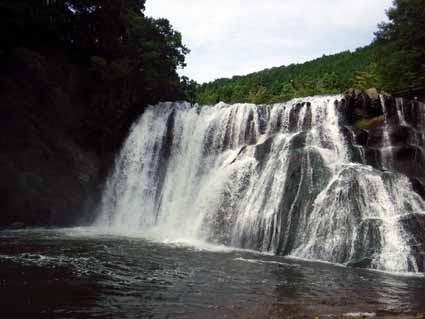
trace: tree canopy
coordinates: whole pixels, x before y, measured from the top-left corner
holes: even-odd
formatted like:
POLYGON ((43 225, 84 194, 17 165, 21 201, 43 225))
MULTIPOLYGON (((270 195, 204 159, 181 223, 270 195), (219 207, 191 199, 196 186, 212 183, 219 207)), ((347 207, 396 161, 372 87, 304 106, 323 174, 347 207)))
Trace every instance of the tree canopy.
POLYGON ((242 102, 261 103, 270 103, 289 100, 293 98, 314 95, 339 93, 354 85, 361 86, 365 88, 370 85, 378 85, 379 77, 376 73, 376 47, 372 45, 367 47, 360 48, 353 52, 347 51, 338 54, 326 56, 301 64, 295 64, 273 68, 243 76, 236 76, 230 79, 221 79, 201 85, 197 90, 197 101, 202 104, 212 104, 222 101, 230 103, 242 102))
POLYGON ((382 75, 384 87, 388 90, 399 93, 405 92, 411 90, 425 90, 425 0, 395 0, 392 7, 387 12, 389 22, 380 24, 376 33, 376 41, 379 45, 379 70, 382 75))
MULTIPOLYGON (((73 123, 73 135, 80 145, 103 152, 113 151, 127 134, 128 128, 143 111, 148 104, 155 104, 160 101, 184 100, 187 96, 185 84, 192 83, 180 79, 177 70, 185 66, 185 56, 189 51, 183 44, 181 34, 174 29, 168 20, 148 17, 144 14, 146 0, 1 0, 0 5, 0 73, 6 81, 15 82, 13 77, 30 81, 46 92, 53 90, 46 95, 49 101, 54 100, 55 92, 68 93, 75 101, 64 101, 58 108, 74 107, 63 111, 69 114, 84 114, 78 123, 73 123), (38 77, 43 80, 36 84, 26 68, 27 65, 36 66, 38 77)), ((33 112, 38 112, 34 105, 33 112)))
POLYGON ((168 20, 148 18, 144 14, 145 0, 17 0, 5 0, 0 3, 0 32, 1 36, 0 51, 7 52, 18 47, 24 47, 49 55, 53 50, 65 52, 75 63, 90 65, 99 72, 108 72, 114 77, 125 78, 138 88, 134 89, 145 102, 152 103, 162 99, 174 99, 183 97, 177 69, 185 66, 185 56, 189 51, 182 43, 182 35, 174 30, 168 20))

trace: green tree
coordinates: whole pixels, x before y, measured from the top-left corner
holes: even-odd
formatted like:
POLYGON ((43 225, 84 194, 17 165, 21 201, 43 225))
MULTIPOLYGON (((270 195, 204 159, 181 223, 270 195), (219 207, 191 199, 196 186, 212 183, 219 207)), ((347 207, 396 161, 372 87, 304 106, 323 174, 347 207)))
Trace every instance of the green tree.
POLYGON ((255 89, 250 92, 248 98, 248 102, 256 104, 260 104, 267 103, 269 100, 270 99, 268 91, 266 87, 262 86, 259 87, 255 89))
POLYGON ((377 88, 381 88, 382 86, 382 82, 377 63, 371 63, 366 69, 366 71, 359 71, 355 73, 354 77, 354 81, 352 86, 357 89, 364 90, 366 90, 373 87, 377 88))
POLYGON ((185 76, 181 76, 181 86, 183 93, 183 99, 191 103, 195 103, 197 99, 197 96, 198 84, 196 81, 192 80, 185 76))
POLYGON ((355 79, 359 72, 366 72, 374 74, 375 70, 370 68, 376 61, 376 54, 377 46, 375 44, 355 50, 354 52, 346 51, 338 54, 325 56, 302 64, 297 64, 272 68, 243 76, 236 76, 230 79, 221 79, 208 83, 203 84, 198 87, 198 103, 214 104, 221 100, 230 103, 241 102, 271 103, 285 101, 297 97, 320 94, 333 94, 342 92, 349 87, 353 86, 355 79))
POLYGON ((376 32, 376 42, 380 45, 379 54, 379 66, 383 79, 385 89, 401 93, 411 90, 421 90, 425 89, 425 0, 395 0, 391 9, 387 11, 389 22, 380 24, 378 32, 376 32))
MULTIPOLYGON (((0 54, 5 56, 0 60, 0 72, 6 68, 1 63, 5 63, 22 49, 27 52, 35 53, 26 55, 30 60, 33 56, 44 57, 59 69, 63 68, 77 70, 74 90, 85 93, 82 98, 85 108, 85 117, 77 131, 81 132, 78 138, 90 147, 104 150, 113 145, 118 145, 121 137, 115 131, 126 132, 128 127, 140 114, 146 105, 156 103, 162 100, 172 100, 183 99, 185 93, 177 71, 185 65, 185 57, 189 50, 182 44, 182 35, 173 28, 167 19, 155 19, 144 16, 145 0, 1 0, 0 5, 0 54)), ((40 74, 48 74, 49 70, 40 70, 40 74)), ((37 63, 41 69, 47 65, 37 63)))
POLYGON ((297 93, 296 90, 293 85, 292 80, 291 82, 287 82, 282 85, 281 94, 282 100, 285 101, 291 100, 291 99, 295 97, 297 93))

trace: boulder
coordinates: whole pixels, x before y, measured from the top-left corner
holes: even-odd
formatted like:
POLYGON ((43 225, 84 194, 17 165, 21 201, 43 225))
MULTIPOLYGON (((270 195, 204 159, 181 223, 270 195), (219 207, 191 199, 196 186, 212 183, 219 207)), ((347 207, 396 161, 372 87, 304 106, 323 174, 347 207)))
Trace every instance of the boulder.
POLYGON ((380 96, 376 88, 371 88, 365 91, 365 92, 368 96, 371 101, 376 102, 374 101, 378 101, 380 100, 380 96))

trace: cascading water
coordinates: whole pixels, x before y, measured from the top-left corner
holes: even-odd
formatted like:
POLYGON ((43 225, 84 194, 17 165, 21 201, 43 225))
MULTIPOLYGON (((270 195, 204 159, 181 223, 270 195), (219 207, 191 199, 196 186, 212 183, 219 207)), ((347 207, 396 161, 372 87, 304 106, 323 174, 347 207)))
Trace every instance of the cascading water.
POLYGON ((184 103, 165 103, 148 108, 139 121, 135 123, 118 159, 103 196, 101 212, 95 226, 106 228, 109 232, 132 233, 161 236, 165 238, 193 238, 214 243, 298 257, 367 267, 394 272, 416 271, 420 268, 409 246, 409 234, 401 227, 400 218, 412 214, 424 214, 425 204, 413 190, 407 177, 387 171, 383 172, 361 163, 355 163, 355 155, 342 134, 337 107, 341 95, 294 100, 284 104, 266 105, 239 104, 229 105, 222 103, 215 106, 194 106, 184 103))
MULTIPOLYGON (((382 157, 382 163, 385 169, 391 169, 393 165, 392 160, 392 146, 390 136, 389 127, 390 129, 389 120, 389 116, 386 104, 385 97, 382 95, 380 95, 380 100, 382 108, 382 109, 385 119, 384 123, 385 123, 383 130, 383 139, 381 151, 382 157)), ((397 114, 399 114, 399 111, 397 107, 397 114)))
POLYGON ((396 101, 396 105, 397 115, 401 126, 408 126, 408 125, 405 119, 404 112, 404 102, 403 98, 397 98, 396 101))

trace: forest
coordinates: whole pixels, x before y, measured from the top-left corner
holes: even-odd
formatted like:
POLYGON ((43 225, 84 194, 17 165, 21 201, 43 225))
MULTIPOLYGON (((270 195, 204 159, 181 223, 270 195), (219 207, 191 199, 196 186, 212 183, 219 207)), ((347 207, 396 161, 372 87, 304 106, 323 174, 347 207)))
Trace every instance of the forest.
POLYGON ((244 76, 235 76, 230 79, 218 79, 212 82, 199 85, 191 81, 188 97, 201 104, 214 104, 220 101, 231 103, 243 102, 258 103, 272 103, 285 101, 298 97, 340 93, 351 87, 363 90, 373 87, 397 95, 409 95, 416 94, 423 95, 425 87, 425 0, 395 0, 392 7, 388 11, 388 22, 379 24, 373 43, 365 47, 357 49, 353 52, 347 51, 332 55, 325 55, 320 58, 305 63, 271 68, 244 76))
MULTIPOLYGON (((185 98, 177 70, 185 65, 185 55, 190 51, 183 45, 181 34, 173 29, 169 21, 165 19, 156 19, 145 16, 145 0, 46 0, 38 1, 26 0, 20 1, 6 0, 0 2, 0 36, 2 40, 0 44, 0 93, 13 92, 23 89, 15 87, 17 82, 13 76, 20 74, 20 79, 30 76, 28 72, 19 72, 20 68, 29 64, 31 73, 37 69, 37 75, 48 82, 38 81, 41 91, 50 87, 59 87, 63 91, 72 91, 73 99, 80 99, 79 104, 84 115, 74 130, 78 132, 80 141, 99 151, 118 147, 129 126, 143 111, 144 107, 149 104, 154 104, 162 100, 176 100, 185 98)), ((7 111, 10 107, 4 104, 3 111, 7 111)), ((73 114, 82 113, 74 108, 73 114)))

